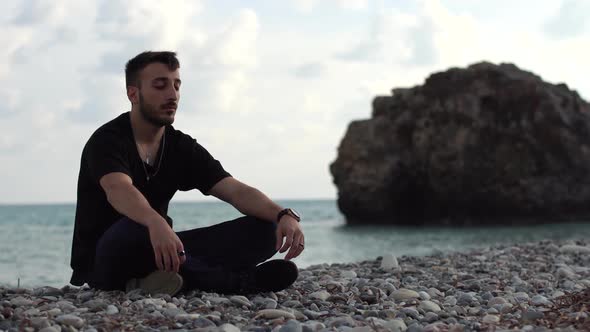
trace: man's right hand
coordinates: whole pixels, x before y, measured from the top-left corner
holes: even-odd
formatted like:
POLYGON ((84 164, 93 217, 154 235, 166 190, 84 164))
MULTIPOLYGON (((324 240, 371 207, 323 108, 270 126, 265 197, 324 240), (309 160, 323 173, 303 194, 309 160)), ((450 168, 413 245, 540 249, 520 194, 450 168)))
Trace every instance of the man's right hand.
POLYGON ((118 212, 147 227, 149 231, 150 239, 154 252, 156 265, 159 270, 172 271, 178 272, 181 264, 185 262, 186 257, 178 256, 180 252, 184 251, 184 246, 176 234, 163 218, 152 208, 147 200, 139 190, 133 185, 133 181, 127 174, 119 172, 114 172, 103 176, 100 180, 100 184, 105 191, 108 201, 118 212))
POLYGON ((186 261, 186 256, 179 256, 179 252, 184 252, 184 247, 180 239, 168 224, 162 219, 150 223, 148 228, 151 242, 154 252, 155 262, 158 269, 171 272, 173 271, 178 273, 180 265, 186 261))

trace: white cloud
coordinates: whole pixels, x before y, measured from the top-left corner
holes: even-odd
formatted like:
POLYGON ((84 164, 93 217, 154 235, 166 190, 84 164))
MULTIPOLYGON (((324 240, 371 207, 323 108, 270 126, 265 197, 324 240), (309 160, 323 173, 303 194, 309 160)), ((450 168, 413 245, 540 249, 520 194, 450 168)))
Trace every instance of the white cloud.
POLYGON ((239 10, 220 31, 211 33, 207 38, 201 38, 197 41, 191 40, 182 46, 184 57, 180 66, 189 70, 183 72, 183 104, 198 110, 217 110, 227 112, 248 112, 251 104, 247 92, 250 82, 251 71, 257 64, 258 55, 257 50, 257 43, 259 32, 259 23, 256 13, 249 9, 239 10), (192 91, 185 95, 184 91, 192 91))
POLYGON ((322 1, 318 0, 292 0, 295 7, 299 11, 307 13, 312 12, 315 8, 321 4, 325 4, 334 5, 339 8, 350 10, 362 10, 368 8, 368 0, 326 0, 322 1))
POLYGON ((141 41, 155 48, 175 48, 182 39, 189 33, 187 29, 191 21, 202 9, 200 1, 180 0, 159 1, 155 0, 133 0, 119 1, 103 1, 99 7, 98 18, 98 27, 103 35, 111 39, 118 40, 123 42, 130 40, 137 42, 141 41))
POLYGON ((587 26, 588 14, 590 11, 590 3, 586 0, 563 0, 556 14, 547 21, 544 27, 546 32, 551 36, 558 39, 565 39, 579 36, 579 35, 583 34, 587 26))

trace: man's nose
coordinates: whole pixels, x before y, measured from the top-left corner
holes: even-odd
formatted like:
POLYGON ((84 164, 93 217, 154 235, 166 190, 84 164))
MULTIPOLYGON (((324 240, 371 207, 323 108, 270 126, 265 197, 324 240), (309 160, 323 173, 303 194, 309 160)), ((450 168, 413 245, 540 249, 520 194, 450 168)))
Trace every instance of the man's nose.
POLYGON ((167 100, 174 100, 174 101, 178 100, 179 96, 179 91, 174 87, 172 87, 168 89, 167 90, 166 96, 167 100))

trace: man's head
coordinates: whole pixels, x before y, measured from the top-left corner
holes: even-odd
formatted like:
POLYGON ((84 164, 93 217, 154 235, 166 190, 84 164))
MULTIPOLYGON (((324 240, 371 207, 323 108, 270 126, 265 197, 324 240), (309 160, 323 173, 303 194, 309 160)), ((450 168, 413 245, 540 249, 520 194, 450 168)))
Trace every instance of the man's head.
POLYGON ((179 76, 179 62, 174 52, 155 52, 147 51, 140 54, 128 61, 125 68, 127 91, 128 97, 132 104, 132 111, 137 110, 146 121, 156 126, 165 126, 174 122, 174 117, 180 95, 179 91, 181 82, 179 76))

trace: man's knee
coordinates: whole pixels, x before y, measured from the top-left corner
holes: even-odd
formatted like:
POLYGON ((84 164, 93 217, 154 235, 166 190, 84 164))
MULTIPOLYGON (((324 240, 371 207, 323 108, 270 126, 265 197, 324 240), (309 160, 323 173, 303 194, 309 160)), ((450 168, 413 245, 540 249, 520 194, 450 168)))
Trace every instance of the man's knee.
POLYGON ((276 231, 277 227, 276 223, 260 219, 255 217, 247 216, 244 221, 248 223, 248 229, 251 233, 254 239, 263 246, 267 250, 275 252, 276 250, 276 231))
POLYGON ((247 227, 255 229, 257 233, 264 237, 274 236, 276 234, 276 230, 277 226, 276 223, 249 216, 244 217, 245 221, 252 224, 247 227))
POLYGON ((127 218, 122 218, 111 226, 102 236, 97 244, 94 265, 94 273, 92 287, 103 289, 121 289, 129 278, 136 277, 139 273, 143 273, 149 269, 153 269, 153 256, 150 255, 152 251, 147 228, 127 218))
POLYGON ((146 227, 128 218, 122 218, 116 222, 102 235, 97 244, 96 251, 98 255, 105 255, 110 256, 114 254, 119 255, 123 255, 131 250, 135 248, 142 247, 149 243, 149 233, 146 227))

